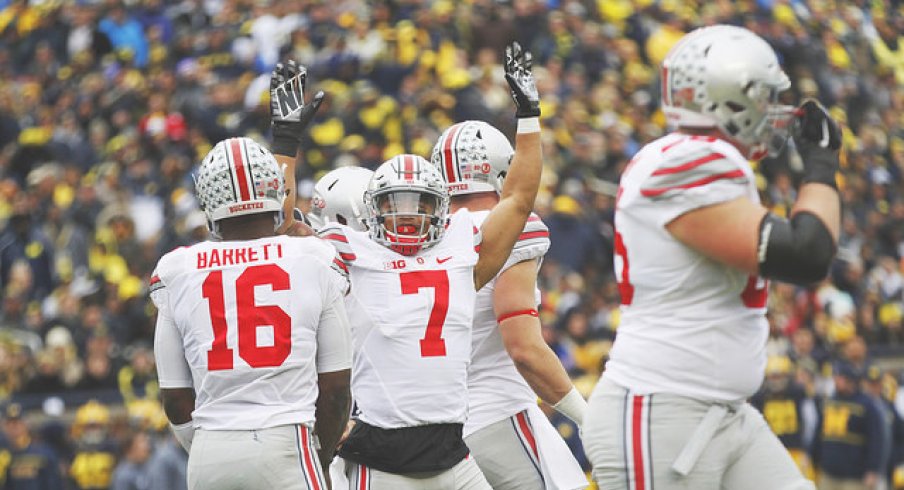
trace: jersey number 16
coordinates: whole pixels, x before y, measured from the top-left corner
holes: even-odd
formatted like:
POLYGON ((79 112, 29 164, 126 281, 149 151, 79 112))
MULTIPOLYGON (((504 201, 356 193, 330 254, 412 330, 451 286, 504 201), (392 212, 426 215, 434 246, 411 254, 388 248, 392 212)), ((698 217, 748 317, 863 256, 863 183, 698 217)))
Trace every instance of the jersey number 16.
MULTIPOLYGON (((257 305, 254 298, 256 286, 269 285, 273 291, 290 290, 289 274, 275 263, 248 267, 235 281, 236 323, 238 331, 237 342, 239 356, 249 365, 255 368, 280 366, 291 353, 291 317, 278 305, 257 305), (257 328, 269 325, 273 330, 273 346, 258 346, 257 328)), ((212 345, 208 353, 208 371, 233 369, 234 350, 227 345, 227 325, 222 271, 218 270, 209 273, 202 286, 202 296, 208 300, 210 318, 214 334, 212 345)))

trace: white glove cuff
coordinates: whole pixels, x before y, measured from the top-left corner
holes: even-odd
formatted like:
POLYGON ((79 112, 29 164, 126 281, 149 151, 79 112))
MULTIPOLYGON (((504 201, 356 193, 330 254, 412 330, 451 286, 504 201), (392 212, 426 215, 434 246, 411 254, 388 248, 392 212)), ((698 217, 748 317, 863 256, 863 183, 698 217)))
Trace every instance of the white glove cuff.
POLYGON ((540 132, 541 129, 538 117, 529 117, 527 118, 519 118, 517 121, 517 134, 533 133, 540 132))
POLYGON ((188 452, 190 452, 190 450, 195 430, 193 424, 193 420, 179 425, 170 424, 172 430, 177 440, 184 449, 188 452))
POLYGON ((588 404, 580 393, 573 387, 571 391, 563 397, 560 401, 553 405, 553 408, 576 423, 580 429, 582 425, 583 421, 588 404))

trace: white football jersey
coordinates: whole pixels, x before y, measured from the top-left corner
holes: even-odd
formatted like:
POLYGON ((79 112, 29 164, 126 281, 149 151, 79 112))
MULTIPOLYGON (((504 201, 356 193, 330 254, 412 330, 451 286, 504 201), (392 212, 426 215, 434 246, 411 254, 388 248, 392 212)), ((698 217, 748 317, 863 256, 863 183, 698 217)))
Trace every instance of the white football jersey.
POLYGON ((158 360, 158 376, 161 389, 193 387, 196 393, 196 404, 192 417, 196 428, 207 430, 247 430, 313 422, 318 393, 317 373, 350 368, 351 361, 348 345, 326 358, 326 349, 318 349, 318 341, 331 334, 317 331, 321 325, 337 325, 324 319, 330 313, 330 305, 341 304, 347 286, 346 273, 333 248, 319 239, 278 236, 246 241, 205 242, 171 251, 160 259, 150 282, 151 296, 158 308, 158 329, 155 340, 155 354, 158 360))
POLYGON ((342 225, 329 225, 319 232, 321 236, 332 243, 348 266, 351 288, 346 300, 353 341, 352 395, 363 421, 371 425, 388 429, 440 423, 464 423, 467 413, 467 370, 470 357, 472 320, 475 297, 473 271, 478 259, 479 232, 465 209, 454 214, 440 242, 414 256, 401 255, 371 240, 367 232, 357 232, 342 225))
MULTIPOLYGON (((478 292, 476 301, 472 337, 471 365, 468 372, 469 410, 463 433, 465 437, 491 424, 507 418, 537 404, 537 396, 519 373, 504 346, 494 311, 493 300, 496 279, 494 278, 478 292)), ((500 273, 519 262, 543 258, 550 245, 548 228, 537 215, 532 214, 500 273)), ((476 226, 481 226, 490 211, 474 211, 472 215, 476 226)), ((538 305, 540 293, 537 288, 536 295, 538 305)))
POLYGON ((638 394, 664 392, 711 400, 739 400, 754 394, 763 379, 768 326, 765 316, 767 282, 711 260, 681 243, 668 232, 664 226, 687 211, 743 197, 759 203, 753 172, 747 161, 732 145, 714 138, 673 133, 648 144, 636 155, 623 174, 616 202, 615 270, 622 299, 622 317, 606 369, 606 377, 638 394))

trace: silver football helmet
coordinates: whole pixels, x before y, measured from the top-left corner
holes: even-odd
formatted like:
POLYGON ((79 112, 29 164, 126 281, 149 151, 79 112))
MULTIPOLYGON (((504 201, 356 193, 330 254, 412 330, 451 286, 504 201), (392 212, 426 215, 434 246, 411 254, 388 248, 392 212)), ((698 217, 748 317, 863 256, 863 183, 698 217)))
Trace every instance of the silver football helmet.
POLYGON ((669 51, 661 66, 662 106, 668 120, 676 126, 691 127, 715 127, 732 139, 748 148, 747 157, 755 159, 778 152, 790 133, 790 125, 793 118, 793 107, 777 105, 779 93, 790 87, 790 81, 780 66, 776 54, 766 41, 747 29, 725 25, 698 28, 686 35, 669 51))
POLYGON ((358 231, 366 231, 369 212, 365 197, 368 185, 374 172, 366 168, 349 166, 337 168, 329 172, 319 179, 314 187, 311 205, 311 210, 307 217, 315 229, 320 229, 328 223, 333 222, 344 224, 358 231))
POLYGON ((508 139, 496 128, 483 121, 465 121, 451 126, 444 131, 433 148, 431 161, 441 172, 451 196, 480 192, 494 191, 500 194, 504 178, 514 155, 514 150, 508 139))
POLYGON ((201 207, 207 216, 209 228, 214 235, 219 235, 219 220, 251 214, 272 212, 276 213, 276 225, 280 223, 283 202, 286 197, 283 171, 274 157, 268 150, 249 138, 242 137, 223 140, 216 144, 202 160, 195 181, 196 191, 201 207))
POLYGON ((432 164, 420 156, 404 154, 392 158, 379 166, 370 181, 365 199, 370 207, 369 234, 373 240, 403 255, 413 255, 438 243, 442 237, 445 229, 449 205, 449 197, 441 174, 432 164))

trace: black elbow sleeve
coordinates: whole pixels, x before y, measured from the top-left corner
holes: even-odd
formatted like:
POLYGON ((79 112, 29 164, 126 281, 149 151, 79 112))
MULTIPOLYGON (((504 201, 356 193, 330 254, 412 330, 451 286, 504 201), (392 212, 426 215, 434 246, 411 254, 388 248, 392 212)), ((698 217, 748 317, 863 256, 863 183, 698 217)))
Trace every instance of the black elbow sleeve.
POLYGON ((800 212, 793 216, 790 221, 768 213, 761 222, 759 232, 758 255, 759 270, 762 277, 803 285, 820 281, 826 277, 836 251, 836 244, 825 224, 815 215, 809 212, 800 212))

